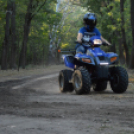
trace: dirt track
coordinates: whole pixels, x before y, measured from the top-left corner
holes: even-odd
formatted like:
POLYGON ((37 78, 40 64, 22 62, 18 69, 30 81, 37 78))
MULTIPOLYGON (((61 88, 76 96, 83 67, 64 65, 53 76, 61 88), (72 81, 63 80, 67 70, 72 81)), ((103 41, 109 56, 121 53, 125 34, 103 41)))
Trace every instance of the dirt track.
POLYGON ((134 134, 134 86, 131 84, 129 84, 129 88, 125 94, 115 94, 111 91, 109 87, 105 92, 100 93, 96 93, 93 91, 88 95, 81 95, 79 96, 74 93, 69 93, 63 94, 59 92, 57 78, 57 72, 56 70, 53 76, 48 74, 44 76, 38 76, 38 82, 36 76, 31 79, 22 79, 10 81, 5 81, 0 83, 0 134, 134 134))

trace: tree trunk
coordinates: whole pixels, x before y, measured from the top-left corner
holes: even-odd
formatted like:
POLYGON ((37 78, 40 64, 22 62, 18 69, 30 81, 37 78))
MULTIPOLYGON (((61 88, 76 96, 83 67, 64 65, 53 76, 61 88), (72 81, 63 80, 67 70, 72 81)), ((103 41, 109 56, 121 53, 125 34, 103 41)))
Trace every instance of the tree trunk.
MULTIPOLYGON (((59 23, 56 27, 55 24, 52 29, 52 30, 51 29, 51 28, 50 26, 50 31, 51 31, 53 32, 50 32, 50 40, 49 51, 49 57, 53 58, 56 64, 59 64, 59 56, 57 52, 57 51, 59 47, 59 45, 61 41, 60 37, 57 36, 57 31, 60 26, 60 29, 62 29, 65 23, 65 20, 67 16, 71 13, 73 12, 71 11, 72 12, 67 12, 69 6, 69 2, 71 1, 67 0, 66 3, 66 5, 61 9, 64 9, 61 21, 59 23)), ((56 11, 56 12, 60 12, 60 8, 59 8, 61 4, 61 0, 57 0, 56 11)))
POLYGON ((20 56, 19 63, 20 67, 21 65, 23 69, 25 69, 26 59, 26 52, 27 48, 28 36, 30 31, 30 27, 32 18, 32 6, 33 0, 30 0, 29 3, 28 7, 27 8, 27 12, 25 16, 24 32, 24 34, 22 46, 20 56))
POLYGON ((125 51, 126 55, 126 64, 129 65, 129 52, 128 47, 126 41, 126 37, 124 25, 125 25, 124 16, 124 6, 125 0, 120 0, 120 6, 121 20, 121 29, 122 39, 122 43, 124 46, 125 51))
POLYGON ((16 14, 16 8, 15 1, 12 1, 12 11, 11 26, 11 35, 12 39, 11 54, 11 67, 12 69, 16 69, 17 67, 16 61, 18 60, 16 60, 17 56, 16 58, 17 53, 16 55, 17 46, 17 42, 16 29, 16 22, 15 18, 16 14))
POLYGON ((19 60, 19 66, 22 66, 23 69, 25 69, 26 61, 26 55, 27 47, 28 37, 30 30, 31 22, 33 18, 36 14, 38 12, 43 8, 47 1, 47 0, 44 1, 42 5, 41 4, 39 8, 39 5, 38 7, 39 1, 29 0, 29 3, 27 8, 27 12, 25 16, 24 32, 24 34, 22 46, 19 60), (37 2, 37 3, 36 5, 32 4, 34 3, 37 2), (37 11, 36 12, 36 13, 33 12, 37 11))
MULTIPOLYGON (((53 58, 54 60, 53 64, 54 63, 57 63, 56 59, 57 61, 56 56, 56 49, 57 51, 56 46, 56 37, 57 39, 56 35, 57 37, 56 32, 58 28, 58 26, 53 25, 52 29, 50 25, 50 31, 51 31, 49 35, 50 42, 49 47, 49 55, 48 53, 49 57, 48 55, 49 59, 48 61, 47 61, 49 65, 50 63, 50 62, 53 58)), ((61 3, 61 0, 57 0, 56 11, 57 12, 59 12, 59 8, 61 3)))
POLYGON ((130 66, 129 65, 130 69, 134 69, 134 16, 133 18, 134 12, 134 0, 131 0, 131 20, 132 32, 133 42, 131 55, 130 66))
POLYGON ((124 65, 125 63, 125 57, 123 53, 124 52, 122 44, 122 39, 120 38, 118 39, 119 45, 119 60, 121 65, 124 65))
POLYGON ((2 70, 6 70, 7 68, 7 61, 8 53, 9 41, 10 37, 9 39, 10 33, 10 21, 12 12, 11 9, 12 9, 11 2, 10 0, 7 1, 7 6, 6 19, 5 32, 5 36, 2 46, 2 55, 1 64, 1 68, 2 70))
POLYGON ((124 49, 122 45, 121 32, 117 31, 115 33, 118 38, 118 42, 119 46, 118 44, 119 52, 119 60, 121 65, 124 65, 126 61, 125 62, 125 57, 123 53, 124 53, 124 49))
MULTIPOLYGON (((111 38, 108 39, 110 43, 111 42, 113 44, 109 47, 108 51, 110 51, 116 53, 116 47, 114 41, 113 43, 111 38)), ((113 36, 114 36, 115 32, 113 32, 113 36)))

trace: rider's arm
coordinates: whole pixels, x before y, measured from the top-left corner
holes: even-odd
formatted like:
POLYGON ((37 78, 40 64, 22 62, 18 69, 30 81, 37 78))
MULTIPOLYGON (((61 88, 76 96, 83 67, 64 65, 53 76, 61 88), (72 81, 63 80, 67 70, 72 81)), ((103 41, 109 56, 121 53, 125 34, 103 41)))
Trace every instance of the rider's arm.
POLYGON ((100 32, 96 27, 94 30, 96 34, 96 35, 101 37, 102 41, 109 45, 111 45, 111 43, 110 43, 105 39, 103 38, 100 32))
POLYGON ((77 38, 77 42, 81 44, 82 43, 82 39, 83 35, 82 33, 78 33, 77 38))
POLYGON ((109 45, 111 45, 111 43, 110 43, 105 39, 101 36, 102 41, 108 44, 109 45))

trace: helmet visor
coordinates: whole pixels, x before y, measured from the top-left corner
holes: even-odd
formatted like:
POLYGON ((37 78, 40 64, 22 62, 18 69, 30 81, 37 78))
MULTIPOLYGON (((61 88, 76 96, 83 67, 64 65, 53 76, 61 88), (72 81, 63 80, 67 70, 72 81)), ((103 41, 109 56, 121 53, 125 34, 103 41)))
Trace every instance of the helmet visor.
POLYGON ((90 26, 96 26, 96 20, 95 19, 91 20, 93 19, 87 19, 86 24, 90 26))
POLYGON ((96 26, 96 17, 94 13, 89 13, 88 15, 87 13, 87 17, 86 15, 84 19, 86 24, 93 27, 96 26))

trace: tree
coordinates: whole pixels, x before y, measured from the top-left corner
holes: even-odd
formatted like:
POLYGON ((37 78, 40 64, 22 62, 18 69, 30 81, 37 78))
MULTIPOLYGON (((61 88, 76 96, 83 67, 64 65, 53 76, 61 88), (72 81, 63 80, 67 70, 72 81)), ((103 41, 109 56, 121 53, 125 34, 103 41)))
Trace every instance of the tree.
POLYGON ((10 65, 12 69, 16 69, 17 67, 17 63, 16 65, 17 59, 17 54, 16 56, 17 47, 17 43, 16 28, 16 5, 14 0, 10 2, 12 3, 12 9, 11 24, 11 63, 10 64, 12 65, 10 65))
POLYGON ((2 55, 1 68, 2 70, 6 70, 7 68, 7 63, 8 53, 9 41, 10 37, 9 39, 10 33, 10 24, 12 12, 12 4, 10 0, 8 0, 7 3, 6 19, 5 31, 5 35, 4 40, 2 46, 2 55))
POLYGON ((126 62, 128 66, 129 64, 129 60, 130 60, 128 48, 126 40, 125 28, 124 27, 125 23, 124 18, 124 6, 125 0, 120 0, 120 6, 121 20, 121 28, 122 40, 121 44, 123 44, 125 49, 126 55, 126 62))
MULTIPOLYGON (((42 3, 42 1, 30 0, 27 7, 27 11, 25 17, 24 32, 23 41, 21 51, 19 62, 19 65, 22 66, 23 69, 25 69, 26 61, 26 57, 27 45, 28 37, 30 30, 31 22, 32 20, 39 11, 45 6, 46 2, 48 2, 48 0, 44 0, 42 3)), ((52 0, 51 2, 53 2, 52 0)))
MULTIPOLYGON (((81 19, 79 18, 83 18, 83 12, 85 12, 82 7, 81 7, 77 5, 73 5, 71 1, 70 3, 70 0, 62 0, 64 1, 58 0, 57 3, 56 10, 58 13, 62 13, 62 16, 60 21, 54 25, 53 25, 52 29, 50 26, 50 50, 51 58, 55 59, 56 63, 58 63, 59 59, 59 53, 57 53, 59 48, 73 48, 74 50, 75 46, 74 41, 77 35, 78 29, 82 26, 81 19), (79 24, 79 28, 75 26, 79 24)), ((56 20, 55 21, 56 23, 56 20)))
POLYGON ((132 0, 131 1, 131 20, 132 34, 133 40, 132 45, 133 43, 132 47, 131 58, 130 62, 130 66, 128 66, 132 69, 134 69, 134 16, 133 18, 134 10, 134 1, 132 0))
MULTIPOLYGON (((131 32, 133 25, 131 20, 130 22, 130 4, 129 0, 116 0, 112 1, 108 0, 96 0, 96 2, 93 0, 46 0, 40 1, 42 0, 21 0, 7 0, 7 2, 4 0, 0 0, 1 3, 0 8, 0 32, 0 45, 1 59, 0 64, 3 69, 7 69, 8 67, 15 68, 18 61, 20 61, 20 65, 24 68, 30 65, 43 65, 47 63, 46 61, 54 60, 54 58, 56 62, 58 58, 57 48, 66 49, 74 49, 75 45, 74 41, 76 40, 77 33, 79 29, 83 26, 82 19, 86 12, 94 12, 97 16, 98 24, 97 22, 97 27, 100 31, 103 37, 113 44, 113 47, 109 47, 109 51, 116 51, 119 55, 121 65, 129 59, 127 55, 131 55, 131 59, 130 64, 133 64, 133 51, 132 46, 133 38, 131 32), (48 56, 49 50, 53 56, 48 60, 48 56)), ((107 49, 103 46, 104 51, 107 49)))

